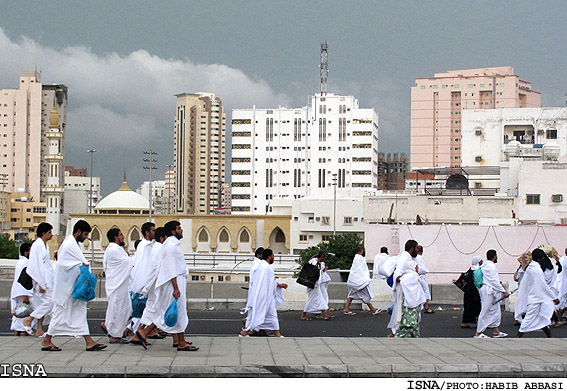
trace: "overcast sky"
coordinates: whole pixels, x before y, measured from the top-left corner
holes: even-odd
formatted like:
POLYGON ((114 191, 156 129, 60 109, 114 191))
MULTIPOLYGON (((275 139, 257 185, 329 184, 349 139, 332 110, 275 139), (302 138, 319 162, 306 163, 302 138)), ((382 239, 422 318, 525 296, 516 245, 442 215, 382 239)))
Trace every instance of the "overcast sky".
POLYGON ((125 167, 131 187, 135 190, 148 175, 142 168, 143 150, 151 148, 158 152, 159 177, 173 160, 173 119, 176 93, 202 91, 213 92, 222 97, 229 119, 232 108, 305 106, 309 95, 319 91, 319 44, 326 39, 329 45, 329 92, 355 95, 363 108, 374 107, 379 115, 380 151, 409 153, 410 88, 416 77, 428 77, 448 70, 511 65, 523 80, 530 81, 534 90, 541 92, 543 106, 564 106, 567 90, 567 2, 563 0, 549 1, 355 1, 100 1, 28 1, 0 2, 0 88, 17 88, 20 70, 42 70, 42 81, 47 84, 60 83, 69 86, 69 104, 66 140, 66 165, 89 168, 87 149, 96 148, 94 174, 101 177, 104 196, 120 187, 125 167))

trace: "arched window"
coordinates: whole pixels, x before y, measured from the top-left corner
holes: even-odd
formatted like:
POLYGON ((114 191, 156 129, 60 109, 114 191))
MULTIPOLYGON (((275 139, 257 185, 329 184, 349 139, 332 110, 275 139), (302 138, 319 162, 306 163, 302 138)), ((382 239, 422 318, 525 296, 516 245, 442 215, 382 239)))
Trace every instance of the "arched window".
POLYGON ((223 229, 220 234, 219 237, 219 242, 225 242, 223 243, 229 242, 229 236, 227 231, 225 230, 227 229, 223 229))
POLYGON ((240 237, 240 242, 246 242, 246 243, 250 241, 250 237, 246 229, 245 229, 241 232, 240 237))
POLYGON ((275 236, 275 242, 278 243, 285 243, 285 235, 281 229, 278 229, 278 230, 275 236))
POLYGON ((210 239, 209 238, 207 231, 204 229, 203 228, 199 234, 198 239, 199 242, 206 242, 210 239))

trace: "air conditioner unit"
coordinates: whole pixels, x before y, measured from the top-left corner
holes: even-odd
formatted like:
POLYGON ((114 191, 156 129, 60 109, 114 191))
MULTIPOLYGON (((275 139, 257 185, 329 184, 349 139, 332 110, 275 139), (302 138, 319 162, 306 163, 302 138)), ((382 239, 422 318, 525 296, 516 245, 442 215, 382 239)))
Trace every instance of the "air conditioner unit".
POLYGON ((475 158, 475 162, 481 162, 483 160, 482 157, 483 156, 476 156, 475 158))
POLYGON ((561 194, 553 194, 552 197, 552 201, 555 202, 562 202, 563 200, 563 195, 561 194))
POLYGON ((475 135, 479 136, 482 135, 483 131, 481 129, 477 129, 476 131, 475 129, 475 135))
POLYGON ((538 129, 537 132, 538 135, 543 135, 545 132, 545 130, 543 129, 538 129))

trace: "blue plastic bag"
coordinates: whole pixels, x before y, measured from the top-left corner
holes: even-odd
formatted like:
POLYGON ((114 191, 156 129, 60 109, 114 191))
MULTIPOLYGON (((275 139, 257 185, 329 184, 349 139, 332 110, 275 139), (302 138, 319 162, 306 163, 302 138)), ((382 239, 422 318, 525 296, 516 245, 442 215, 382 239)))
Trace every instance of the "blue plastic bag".
POLYGON ((178 318, 178 311, 177 306, 178 300, 176 297, 171 304, 167 309, 165 314, 164 315, 164 320, 165 324, 169 327, 172 327, 176 325, 178 318))
POLYGON ((88 266, 80 266, 80 273, 73 289, 72 296, 74 299, 87 302, 93 300, 96 295, 96 289, 97 279, 95 275, 91 273, 88 266))
POLYGON ((141 318, 147 302, 147 295, 140 293, 138 293, 130 292, 130 296, 132 305, 132 317, 135 318, 141 318))

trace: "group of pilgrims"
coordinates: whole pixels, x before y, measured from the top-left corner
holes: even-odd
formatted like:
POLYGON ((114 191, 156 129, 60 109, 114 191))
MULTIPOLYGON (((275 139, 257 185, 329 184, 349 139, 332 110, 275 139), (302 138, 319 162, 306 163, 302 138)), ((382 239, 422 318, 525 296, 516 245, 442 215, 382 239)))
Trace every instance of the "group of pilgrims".
MULTIPOLYGON (((107 231, 108 244, 103 259, 107 305, 105 320, 99 325, 109 338, 109 344, 135 344, 147 349, 153 339, 173 338, 172 347, 179 351, 198 351, 197 347, 184 338, 188 322, 186 288, 189 273, 181 246, 184 231, 178 221, 171 221, 156 229, 154 222, 142 224, 143 239, 137 244, 135 254, 131 257, 125 249, 124 236, 118 227, 107 231), (165 313, 176 306, 177 320, 174 325, 167 321, 165 313), (139 301, 146 303, 140 308, 139 301)), ((91 233, 91 226, 81 219, 73 227, 72 234, 66 237, 58 250, 55 264, 50 259, 49 242, 52 238, 52 226, 48 223, 39 224, 34 244, 24 243, 20 246, 20 258, 16 266, 11 294, 12 320, 11 328, 16 335, 34 335, 41 338, 41 351, 62 351, 52 340, 54 336, 84 337, 87 352, 103 350, 108 345, 95 342, 91 337, 87 320, 87 302, 73 298, 73 290, 82 266, 90 267, 90 262, 84 257, 81 246, 91 233), (31 308, 31 314, 24 318, 17 317, 14 310, 24 304, 31 308), (26 273, 34 284, 24 287, 21 283, 22 273, 26 273)), ((390 338, 416 338, 420 336, 421 313, 431 314, 436 312, 428 306, 431 299, 422 247, 414 240, 408 240, 400 254, 391 257, 384 246, 374 258, 372 277, 367 264, 365 246, 357 246, 347 282, 348 294, 343 315, 357 315, 350 308, 353 300, 361 300, 374 316, 384 311, 372 305, 373 295, 370 285, 372 279, 384 279, 392 289, 392 306, 388 307, 390 338)), ((518 338, 527 332, 542 330, 551 338, 550 325, 561 326, 567 307, 567 250, 562 258, 548 245, 518 257, 520 265, 513 278, 519 283, 515 308, 515 323, 519 325, 518 338)), ((479 256, 474 256, 469 270, 461 275, 461 283, 457 284, 464 292, 464 309, 461 327, 472 328, 469 323, 477 323, 474 338, 489 338, 484 331, 493 329, 493 338, 500 338, 508 336, 499 329, 501 321, 501 301, 510 295, 500 281, 496 264, 499 260, 495 250, 488 250, 485 261, 479 256)), ((274 255, 273 250, 260 247, 256 251, 250 270, 247 304, 240 314, 245 315, 239 337, 270 335, 282 338, 276 308, 285 301, 284 291, 289 286, 276 280, 273 269, 274 255)), ((328 288, 331 279, 326 264, 328 254, 320 251, 309 263, 320 270, 313 288, 307 287, 307 299, 300 320, 311 320, 310 314, 327 321, 335 317, 330 314, 328 288)))
MULTIPOLYGON (((125 249, 124 236, 119 228, 112 228, 107 233, 109 244, 104 253, 103 266, 106 283, 107 310, 105 320, 99 325, 109 338, 109 344, 140 344, 145 350, 150 344, 149 339, 162 339, 169 335, 173 338, 173 347, 178 351, 195 351, 200 349, 185 339, 185 330, 188 324, 186 293, 188 270, 180 244, 183 237, 183 231, 179 222, 171 221, 156 229, 154 223, 149 222, 142 225, 143 239, 139 242, 134 255, 130 256, 125 249), (177 308, 177 320, 173 326, 163 318, 170 305, 177 308), (145 303, 138 318, 133 317, 134 298, 145 303)), ((52 226, 48 223, 40 223, 37 229, 37 239, 30 245, 25 243, 20 246, 20 258, 16 266, 11 296, 12 311, 24 303, 29 305, 33 311, 27 318, 19 318, 13 315, 11 328, 16 335, 34 335, 41 338, 41 350, 51 352, 62 351, 51 339, 56 336, 84 337, 87 351, 101 351, 108 345, 95 342, 90 335, 87 319, 87 301, 75 299, 72 294, 82 266, 90 267, 90 262, 83 255, 81 245, 89 236, 92 227, 85 221, 80 219, 73 227, 72 234, 66 237, 58 250, 55 264, 50 259, 49 242, 52 238, 52 226), (23 271, 32 279, 33 285, 28 291, 19 281, 23 271)))

